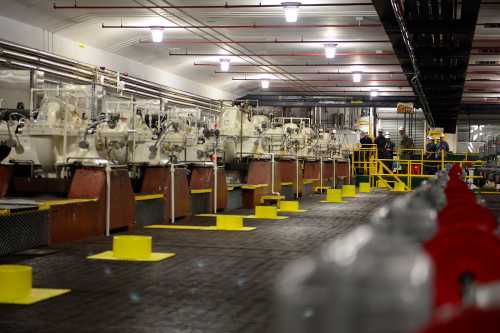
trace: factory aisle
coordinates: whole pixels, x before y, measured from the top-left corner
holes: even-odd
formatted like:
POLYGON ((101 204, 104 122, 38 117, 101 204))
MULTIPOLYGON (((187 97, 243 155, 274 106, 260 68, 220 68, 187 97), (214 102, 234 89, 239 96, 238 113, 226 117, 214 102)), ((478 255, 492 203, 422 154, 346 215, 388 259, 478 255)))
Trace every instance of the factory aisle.
POLYGON ((357 225, 367 222, 368 215, 376 208, 388 202, 395 194, 380 192, 360 195, 342 205, 319 203, 319 197, 302 200, 301 206, 309 212, 297 214, 283 214, 291 217, 287 220, 278 221, 260 220, 246 220, 246 225, 258 227, 254 232, 225 232, 166 230, 137 230, 133 234, 153 235, 154 251, 175 252, 177 257, 158 263, 145 263, 90 261, 84 258, 88 255, 111 249, 111 240, 101 238, 60 247, 56 253, 37 256, 13 256, 0 258, 0 264, 16 262, 33 266, 34 286, 73 289, 68 295, 30 306, 0 305, 0 332, 150 332, 211 332, 215 333, 238 332, 272 332, 273 312, 273 286, 276 276, 288 261, 317 250, 325 241, 346 233, 357 225))

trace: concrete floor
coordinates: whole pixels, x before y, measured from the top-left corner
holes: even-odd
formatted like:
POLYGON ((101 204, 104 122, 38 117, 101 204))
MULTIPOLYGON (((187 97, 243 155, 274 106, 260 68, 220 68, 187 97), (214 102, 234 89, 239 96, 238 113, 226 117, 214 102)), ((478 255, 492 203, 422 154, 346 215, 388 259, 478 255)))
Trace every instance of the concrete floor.
MULTIPOLYGON (((13 256, 0 258, 0 264, 17 263, 32 265, 35 287, 60 288, 73 289, 69 294, 31 306, 0 305, 0 332, 196 332, 239 332, 271 332, 273 320, 273 285, 277 274, 289 261, 314 251, 327 240, 344 234, 357 225, 365 223, 371 211, 384 204, 395 195, 390 193, 363 194, 341 205, 319 203, 319 197, 304 199, 301 207, 310 210, 304 214, 283 214, 291 216, 288 220, 279 221, 247 220, 246 225, 258 227, 254 232, 230 232, 155 230, 136 230, 134 234, 153 235, 155 251, 175 252, 178 256, 159 263, 108 262, 85 260, 87 255, 111 249, 111 240, 102 238, 57 247, 57 253, 37 256, 13 256)), ((215 223, 213 219, 195 218, 190 224, 215 223)))

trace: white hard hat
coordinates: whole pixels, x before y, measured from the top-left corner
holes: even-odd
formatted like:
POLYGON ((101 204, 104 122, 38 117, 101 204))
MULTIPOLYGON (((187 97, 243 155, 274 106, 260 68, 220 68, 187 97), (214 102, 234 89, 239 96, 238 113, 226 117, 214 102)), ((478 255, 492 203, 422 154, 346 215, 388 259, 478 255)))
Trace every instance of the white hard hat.
POLYGON ((399 126, 399 131, 404 131, 405 129, 405 128, 401 126, 400 128, 399 126))
POLYGON ((336 134, 337 133, 336 129, 333 129, 331 132, 331 133, 336 134))
POLYGON ((391 138, 391 135, 388 133, 386 133, 385 136, 385 138, 391 138))
POLYGON ((427 140, 433 140, 433 137, 431 136, 427 136, 427 140))
POLYGON ((445 136, 442 132, 440 135, 440 138, 444 138, 445 136))

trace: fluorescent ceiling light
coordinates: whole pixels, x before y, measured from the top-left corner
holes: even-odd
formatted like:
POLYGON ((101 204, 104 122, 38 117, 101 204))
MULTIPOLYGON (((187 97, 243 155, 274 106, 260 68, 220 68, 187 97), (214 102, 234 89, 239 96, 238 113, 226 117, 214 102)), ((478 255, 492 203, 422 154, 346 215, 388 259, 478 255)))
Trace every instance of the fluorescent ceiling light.
POLYGON ((301 3, 299 2, 283 2, 282 5, 284 9, 285 14, 286 22, 290 23, 294 23, 297 22, 298 17, 298 13, 299 7, 301 3))
POLYGON ((262 79, 261 81, 261 85, 262 89, 268 89, 270 86, 270 81, 267 79, 262 79))
POLYGON ((370 92, 370 96, 373 97, 377 97, 379 96, 379 92, 377 90, 373 90, 370 92))
POLYGON ((324 46, 325 50, 325 56, 326 58, 331 59, 335 58, 337 49, 337 45, 335 44, 327 44, 324 46))
POLYGON ((163 37, 164 29, 162 28, 151 28, 151 31, 152 41, 156 43, 160 43, 163 41, 163 37))
POLYGON ((353 81, 354 83, 358 83, 361 82, 362 74, 359 72, 353 72, 353 81))
POLYGON ((226 58, 221 58, 220 61, 220 70, 223 72, 228 72, 230 68, 230 59, 226 58))

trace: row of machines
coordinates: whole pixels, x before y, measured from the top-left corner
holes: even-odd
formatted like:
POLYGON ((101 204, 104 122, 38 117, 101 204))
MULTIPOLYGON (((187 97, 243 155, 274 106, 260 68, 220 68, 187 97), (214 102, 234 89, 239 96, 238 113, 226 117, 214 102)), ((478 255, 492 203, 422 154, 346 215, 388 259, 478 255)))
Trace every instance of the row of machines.
POLYGON ((304 194, 304 182, 311 188, 331 185, 335 178, 342 182, 348 175, 347 156, 351 147, 357 142, 357 134, 349 130, 329 130, 310 127, 308 118, 292 118, 274 117, 248 105, 225 106, 217 113, 212 114, 195 109, 168 107, 160 101, 109 94, 104 90, 89 86, 67 85, 50 89, 32 89, 29 110, 20 105, 15 109, 0 109, 0 199, 0 208, 5 212, 14 213, 35 207, 48 209, 48 242, 62 242, 104 234, 116 229, 132 227, 137 220, 136 201, 162 201, 161 219, 164 223, 199 212, 245 207, 252 208, 266 196, 281 195, 282 186, 288 188, 288 195, 299 197, 304 194), (229 193, 233 190, 240 193, 240 203, 233 204, 229 193), (200 202, 206 203, 203 207, 196 206, 200 202), (193 200, 197 195, 203 200, 193 200))
POLYGON ((500 325, 500 243, 496 218, 469 189, 462 169, 456 165, 412 192, 375 211, 369 224, 358 227, 344 236, 327 243, 318 253, 299 260, 287 267, 280 277, 277 286, 278 311, 280 315, 280 332, 351 332, 418 333, 465 332, 497 332, 500 325))

